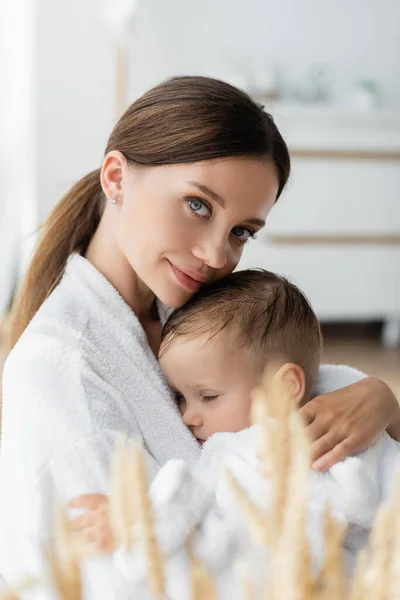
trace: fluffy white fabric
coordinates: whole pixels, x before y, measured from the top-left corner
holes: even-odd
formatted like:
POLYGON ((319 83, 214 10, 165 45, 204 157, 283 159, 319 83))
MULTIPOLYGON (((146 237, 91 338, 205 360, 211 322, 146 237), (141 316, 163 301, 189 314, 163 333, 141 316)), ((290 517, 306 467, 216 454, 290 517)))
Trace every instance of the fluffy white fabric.
MULTIPOLYGON (((0 572, 8 583, 12 583, 27 573, 35 572, 41 568, 40 546, 49 536, 54 497, 64 500, 85 493, 108 493, 109 463, 113 451, 116 432, 122 431, 132 438, 142 438, 147 453, 150 476, 154 476, 162 465, 172 458, 184 458, 190 465, 200 456, 200 447, 183 423, 139 321, 111 284, 83 257, 74 254, 70 259, 61 282, 35 316, 8 359, 4 369, 2 440, 0 463, 0 572)), ((110 557, 88 564, 85 574, 87 597, 123 600, 130 592, 110 557)), ((354 382, 364 376, 357 371, 342 367, 325 366, 321 370, 320 391, 330 391, 354 382)))
MULTIPOLYGON (((224 477, 224 469, 229 468, 254 503, 265 509, 272 497, 269 482, 264 480, 259 473, 256 451, 258 428, 253 427, 241 432, 215 434, 204 446, 200 458, 192 468, 182 461, 172 461, 163 467, 153 482, 150 491, 156 517, 157 536, 167 563, 167 595, 172 600, 189 600, 190 596, 187 579, 187 558, 183 546, 188 533, 196 528, 194 540, 197 554, 216 580, 221 598, 232 599, 241 598, 233 566, 238 558, 246 564, 248 572, 254 581, 263 583, 267 560, 261 548, 251 540, 224 477), (206 491, 213 494, 214 502, 210 504, 206 491)), ((336 519, 348 527, 343 546, 347 571, 352 571, 357 553, 367 544, 369 532, 381 501, 387 499, 392 490, 400 452, 400 445, 385 434, 367 450, 336 465, 325 473, 310 472, 308 502, 307 529, 314 565, 317 570, 322 564, 324 546, 322 525, 324 510, 328 504, 336 519)), ((116 564, 127 579, 142 585, 146 576, 144 556, 136 547, 130 555, 120 550, 115 553, 116 564)))

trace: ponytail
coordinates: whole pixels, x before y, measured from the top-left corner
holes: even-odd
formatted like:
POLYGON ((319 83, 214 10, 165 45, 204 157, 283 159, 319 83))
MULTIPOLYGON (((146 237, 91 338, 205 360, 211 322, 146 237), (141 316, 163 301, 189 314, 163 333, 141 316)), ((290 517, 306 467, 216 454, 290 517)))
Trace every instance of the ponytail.
POLYGON ((69 256, 74 252, 85 251, 99 224, 103 208, 104 197, 100 182, 100 169, 89 174, 74 185, 52 211, 43 225, 38 246, 14 303, 11 316, 11 347, 15 344, 37 311, 59 282, 63 274, 69 256))

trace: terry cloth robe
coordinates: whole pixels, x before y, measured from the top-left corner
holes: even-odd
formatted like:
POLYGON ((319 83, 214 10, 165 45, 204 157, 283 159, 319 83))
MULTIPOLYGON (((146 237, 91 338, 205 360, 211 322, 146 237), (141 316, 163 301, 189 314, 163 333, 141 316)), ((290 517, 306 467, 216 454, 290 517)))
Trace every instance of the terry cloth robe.
MULTIPOLYGON (((26 574, 42 571, 41 548, 49 534, 55 498, 63 502, 80 494, 93 493, 107 494, 109 490, 109 463, 114 450, 115 432, 125 432, 129 438, 141 438, 147 453, 150 477, 154 477, 160 467, 173 458, 183 458, 190 464, 200 456, 200 447, 182 420, 138 319, 116 290, 92 264, 75 253, 70 258, 61 281, 36 314, 6 361, 3 378, 3 405, 0 465, 0 574, 10 585, 26 574)), ((110 557, 89 562, 83 571, 87 598, 124 600, 131 592, 110 557)), ((346 367, 324 366, 321 370, 319 391, 331 391, 364 378, 362 373, 346 367)))

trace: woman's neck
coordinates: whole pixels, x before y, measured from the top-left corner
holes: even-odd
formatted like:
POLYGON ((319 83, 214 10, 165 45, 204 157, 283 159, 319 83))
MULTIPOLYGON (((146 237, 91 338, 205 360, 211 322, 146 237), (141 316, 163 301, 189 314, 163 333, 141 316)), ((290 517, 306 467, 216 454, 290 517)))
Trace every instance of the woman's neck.
POLYGON ((136 315, 147 333, 147 329, 151 323, 159 321, 158 313, 155 307, 156 298, 154 294, 138 277, 113 239, 110 240, 109 233, 101 222, 89 245, 85 254, 85 258, 91 262, 106 278, 117 290, 136 315))

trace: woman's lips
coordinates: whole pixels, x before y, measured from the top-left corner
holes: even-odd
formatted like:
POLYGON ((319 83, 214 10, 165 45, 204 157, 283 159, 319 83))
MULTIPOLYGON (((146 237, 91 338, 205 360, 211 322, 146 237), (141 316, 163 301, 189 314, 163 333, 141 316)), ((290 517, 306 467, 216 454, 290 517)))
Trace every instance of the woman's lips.
POLYGON ((187 289, 192 292, 196 292, 200 289, 201 285, 207 282, 207 278, 203 275, 195 271, 190 270, 182 267, 178 267, 169 261, 168 261, 175 276, 178 281, 181 285, 187 289))

